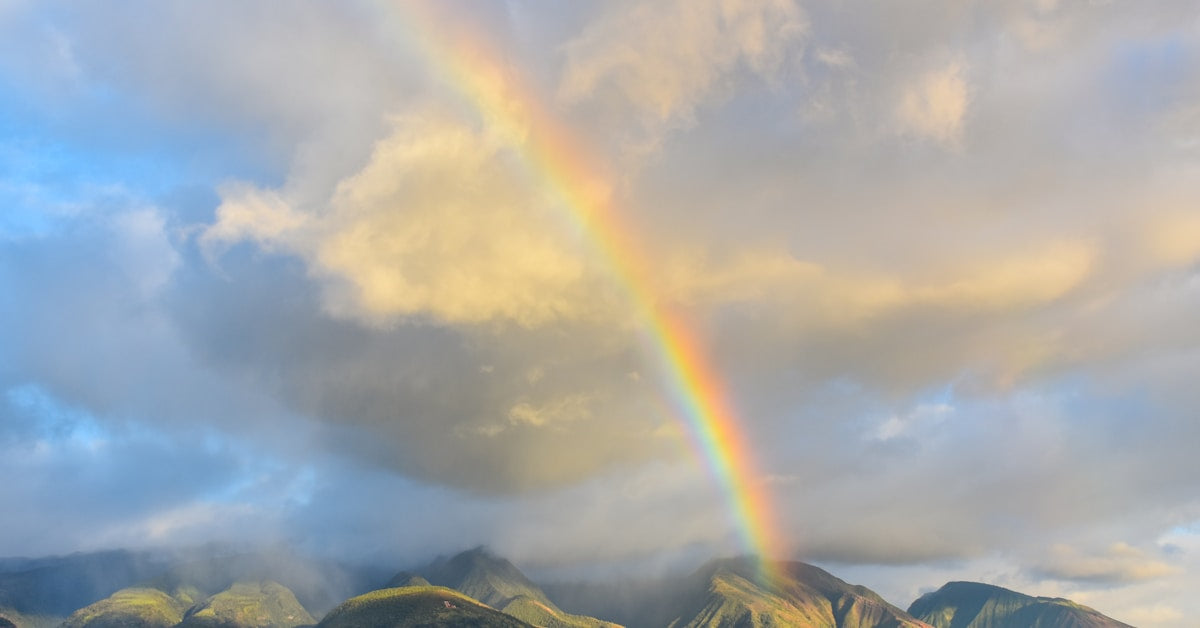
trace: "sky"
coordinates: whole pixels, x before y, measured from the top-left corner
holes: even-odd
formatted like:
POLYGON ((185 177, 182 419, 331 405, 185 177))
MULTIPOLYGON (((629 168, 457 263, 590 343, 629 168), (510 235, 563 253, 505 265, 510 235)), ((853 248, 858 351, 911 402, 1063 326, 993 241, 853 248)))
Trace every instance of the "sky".
POLYGON ((1191 1, 715 0, 580 2, 445 0, 130 2, 0 0, 0 478, 0 555, 40 555, 118 547, 285 542, 309 551, 404 562, 484 544, 530 571, 548 574, 650 574, 748 550, 735 507, 687 418, 652 313, 677 314, 725 398, 749 463, 735 485, 764 494, 785 557, 815 562, 902 605, 949 580, 984 580, 1033 594, 1066 596, 1138 626, 1173 626, 1200 613, 1200 456, 1200 326, 1200 15, 1191 1), (605 209, 597 224, 579 212, 580 197, 605 209))

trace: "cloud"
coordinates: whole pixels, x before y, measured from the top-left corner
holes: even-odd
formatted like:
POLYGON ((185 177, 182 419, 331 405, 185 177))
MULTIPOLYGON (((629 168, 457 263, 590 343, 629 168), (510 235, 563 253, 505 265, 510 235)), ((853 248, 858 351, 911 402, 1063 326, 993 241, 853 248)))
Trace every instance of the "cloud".
POLYGON ((261 190, 245 184, 226 186, 222 196, 226 200, 217 209, 217 222, 204 230, 200 237, 200 241, 209 257, 213 257, 218 249, 245 239, 252 239, 265 246, 270 246, 276 241, 298 231, 305 225, 305 217, 294 211, 277 193, 261 190))
POLYGON ((1100 551, 1090 552, 1066 545, 1056 545, 1050 548, 1043 560, 1033 568, 1041 577, 1108 584, 1120 584, 1162 578, 1179 572, 1179 568, 1149 556, 1144 552, 1125 543, 1118 542, 1100 551))
POLYGON ((798 54, 809 25, 803 11, 789 0, 762 2, 704 0, 696 2, 676 1, 654 4, 623 3, 611 9, 565 46, 567 62, 558 92, 569 103, 604 97, 611 89, 654 124, 679 124, 692 122, 697 108, 711 99, 724 97, 742 66, 770 81, 788 60, 798 54), (665 24, 672 24, 669 38, 662 35, 665 24))
POLYGON ((903 416, 892 414, 873 431, 872 436, 880 440, 888 440, 902 436, 911 429, 924 426, 921 424, 934 424, 939 423, 954 412, 954 407, 944 403, 920 404, 910 412, 903 416))
POLYGON ((960 143, 969 102, 968 87, 963 77, 964 69, 961 62, 952 62, 946 67, 931 71, 917 78, 902 94, 897 113, 901 131, 949 147, 955 147, 960 143))
POLYGON ((1146 225, 1146 243, 1155 261, 1168 266, 1185 265, 1200 257, 1200 220, 1193 213, 1176 211, 1172 208, 1148 221, 1146 225))
POLYGON ((511 163, 514 158, 504 144, 488 139, 482 131, 427 111, 396 119, 392 133, 376 145, 364 169, 341 180, 327 199, 285 199, 287 193, 242 185, 228 188, 217 211, 217 220, 200 238, 207 248, 248 239, 272 250, 299 255, 308 261, 310 273, 326 283, 325 306, 335 314, 384 323, 406 317, 426 317, 449 324, 500 321, 535 326, 559 319, 576 319, 598 315, 608 304, 584 296, 592 279, 583 245, 537 188, 511 163))
POLYGON ((575 395, 553 401, 542 405, 534 406, 527 402, 520 402, 509 409, 508 416, 509 422, 515 425, 524 424, 535 426, 546 426, 564 422, 568 422, 587 417, 590 413, 587 407, 589 403, 587 397, 575 395))
POLYGON ((38 385, 26 384, 7 387, 0 411, 4 426, 0 439, 6 453, 0 466, 6 475, 23 478, 0 489, 0 500, 22 504, 22 514, 5 527, 6 541, 2 552, 34 555, 61 551, 64 546, 93 550, 182 540, 179 525, 221 524, 201 530, 192 529, 190 538, 201 542, 221 526, 234 525, 234 519, 215 515, 217 511, 230 515, 239 510, 245 534, 253 529, 264 536, 272 534, 260 508, 246 513, 248 506, 204 502, 207 495, 241 482, 240 476, 257 464, 234 447, 217 446, 194 433, 181 439, 142 424, 119 423, 66 404, 38 385), (208 518, 194 519, 205 511, 208 518))
POLYGON ((670 451, 670 442, 648 436, 665 418, 652 382, 637 382, 625 376, 636 365, 635 338, 626 331, 598 334, 593 323, 560 323, 527 328, 513 323, 448 325, 416 320, 381 326, 355 318, 330 316, 324 306, 321 287, 309 279, 307 269, 290 257, 276 257, 271 264, 257 263, 249 252, 234 248, 222 256, 220 268, 193 268, 176 283, 171 306, 179 330, 202 364, 277 398, 292 413, 319 421, 326 427, 316 438, 324 450, 430 482, 486 493, 510 493, 562 486, 629 461, 650 459, 670 451), (558 416, 565 421, 511 421, 510 410, 527 403, 529 412, 516 412, 519 418, 558 416), (568 402, 556 413, 560 399, 588 399, 585 413, 581 402, 568 402))

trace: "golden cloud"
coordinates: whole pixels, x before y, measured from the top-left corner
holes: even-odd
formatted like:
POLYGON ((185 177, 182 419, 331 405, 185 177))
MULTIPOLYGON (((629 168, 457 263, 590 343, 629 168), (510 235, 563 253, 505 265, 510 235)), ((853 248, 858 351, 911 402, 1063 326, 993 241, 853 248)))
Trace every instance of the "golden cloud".
POLYGON ((378 143, 363 170, 340 181, 330 198, 317 209, 299 209, 303 204, 284 193, 238 185, 227 188, 214 225, 201 236, 207 247, 248 238, 268 247, 302 256, 308 263, 310 273, 326 281, 326 307, 335 314, 380 323, 417 315, 453 324, 507 321, 532 327, 555 320, 585 317, 607 306, 587 285, 589 273, 585 251, 561 215, 515 163, 504 139, 434 114, 397 119, 392 134, 378 143))

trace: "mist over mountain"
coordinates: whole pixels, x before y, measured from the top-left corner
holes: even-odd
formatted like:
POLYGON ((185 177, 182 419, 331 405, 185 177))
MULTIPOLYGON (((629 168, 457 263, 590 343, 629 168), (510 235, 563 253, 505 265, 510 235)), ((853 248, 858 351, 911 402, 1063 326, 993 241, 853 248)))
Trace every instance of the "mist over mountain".
POLYGON ((115 550, 93 553, 78 553, 67 556, 39 558, 13 558, 0 561, 0 607, 6 607, 23 614, 65 617, 80 608, 108 596, 118 590, 162 574, 169 568, 170 561, 164 553, 138 551, 115 550))
POLYGON ((228 590, 239 582, 273 581, 283 586, 306 608, 318 617, 351 596, 377 588, 391 573, 391 568, 369 564, 358 564, 326 558, 313 558, 278 546, 257 552, 218 548, 215 556, 207 555, 204 549, 181 552, 169 566, 147 582, 165 591, 173 591, 181 587, 196 587, 203 595, 212 596, 228 590))
POLYGON ((275 581, 295 595, 300 605, 321 615, 348 597, 379 587, 393 571, 389 568, 356 565, 334 560, 308 557, 279 547, 253 551, 218 545, 207 545, 194 548, 134 552, 122 550, 33 559, 9 559, 0 564, 0 606, 28 616, 65 617, 80 609, 131 587, 150 588, 173 596, 186 595, 184 609, 229 589, 237 582, 275 581))

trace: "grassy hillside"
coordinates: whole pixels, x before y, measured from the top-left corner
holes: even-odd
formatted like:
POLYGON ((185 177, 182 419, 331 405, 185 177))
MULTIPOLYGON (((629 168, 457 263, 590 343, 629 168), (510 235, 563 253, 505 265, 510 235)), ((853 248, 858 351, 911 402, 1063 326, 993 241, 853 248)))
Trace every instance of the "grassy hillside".
POLYGON ((1128 625, 1103 615, 1092 609, 1061 598, 1034 597, 992 585, 970 582, 950 582, 935 592, 924 595, 911 605, 909 612, 937 628, 1129 628, 1128 625))
POLYGON ((335 608, 318 624, 319 628, 533 628, 530 624, 500 612, 449 588, 430 586, 417 586, 383 589, 352 598, 335 608))
POLYGON ((170 628, 180 622, 190 599, 179 599, 156 589, 146 588, 129 588, 121 590, 106 598, 78 610, 71 614, 63 624, 63 628, 170 628))
POLYGON ((500 610, 505 613, 528 623, 545 628, 603 628, 617 625, 594 618, 566 613, 552 603, 547 603, 525 596, 517 596, 504 605, 500 610))
POLYGON ((767 586, 759 580, 756 564, 746 558, 710 562, 692 577, 697 585, 680 603, 680 611, 670 624, 672 628, 762 628, 770 626, 804 626, 816 628, 921 628, 925 625, 864 587, 850 585, 819 568, 802 563, 781 564, 782 579, 767 586))
POLYGON ((236 583, 226 590, 189 609, 179 624, 179 628, 292 628, 316 623, 314 618, 300 604, 290 590, 273 581, 236 583))

